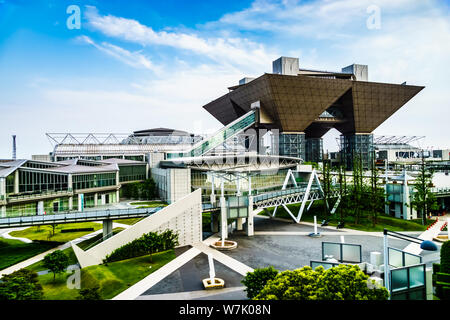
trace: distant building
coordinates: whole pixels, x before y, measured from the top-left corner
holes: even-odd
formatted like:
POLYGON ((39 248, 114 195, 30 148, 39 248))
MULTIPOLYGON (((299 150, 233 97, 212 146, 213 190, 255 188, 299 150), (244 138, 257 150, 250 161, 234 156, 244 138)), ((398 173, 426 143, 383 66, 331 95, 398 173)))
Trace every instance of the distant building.
POLYGON ((0 160, 0 217, 12 217, 22 215, 40 215, 54 213, 62 211, 81 211, 85 208, 119 202, 119 191, 122 184, 145 180, 148 176, 148 165, 144 162, 140 162, 121 159, 109 159, 102 161, 93 161, 76 159, 56 162, 47 162, 31 160, 0 160))

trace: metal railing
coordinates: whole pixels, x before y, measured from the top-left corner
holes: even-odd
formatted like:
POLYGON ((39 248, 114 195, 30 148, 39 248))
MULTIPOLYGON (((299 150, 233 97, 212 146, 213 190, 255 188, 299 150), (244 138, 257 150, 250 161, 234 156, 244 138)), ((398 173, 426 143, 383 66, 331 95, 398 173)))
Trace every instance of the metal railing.
MULTIPOLYGON (((6 197, 9 202, 19 201, 49 196, 57 196, 71 194, 73 193, 73 190, 70 188, 66 190, 48 191, 32 193, 17 194, 11 194, 6 197)), ((1 196, 0 200, 2 200, 1 196)))
POLYGON ((168 153, 167 156, 168 159, 183 157, 193 157, 200 156, 224 143, 227 140, 231 138, 237 134, 248 128, 255 123, 256 119, 256 110, 251 110, 249 112, 222 128, 210 137, 206 139, 202 140, 197 143, 189 150, 185 152, 177 153, 168 153))
POLYGON ((129 217, 143 216, 150 215, 164 208, 165 207, 155 207, 151 208, 146 208, 112 209, 96 210, 80 212, 62 213, 39 215, 11 217, 0 218, 0 227, 25 226, 51 224, 70 223, 78 221, 93 221, 115 219, 119 219, 129 217))

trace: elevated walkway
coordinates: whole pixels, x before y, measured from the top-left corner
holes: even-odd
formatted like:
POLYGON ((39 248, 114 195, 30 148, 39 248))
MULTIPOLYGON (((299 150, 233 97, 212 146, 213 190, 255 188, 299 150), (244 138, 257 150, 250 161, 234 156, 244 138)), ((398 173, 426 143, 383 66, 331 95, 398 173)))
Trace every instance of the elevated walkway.
POLYGON ((106 209, 78 212, 67 212, 55 214, 24 216, 0 218, 0 228, 5 228, 20 227, 41 225, 58 224, 81 222, 98 221, 131 218, 143 217, 151 215, 164 208, 162 207, 155 207, 151 208, 110 209, 106 209))
POLYGON ((241 133, 256 123, 257 119, 257 109, 253 109, 237 119, 227 125, 219 130, 209 138, 200 141, 193 146, 190 150, 178 153, 167 153, 167 159, 181 158, 186 157, 196 157, 201 156, 205 154, 215 148, 221 145, 229 139, 230 139, 241 133))

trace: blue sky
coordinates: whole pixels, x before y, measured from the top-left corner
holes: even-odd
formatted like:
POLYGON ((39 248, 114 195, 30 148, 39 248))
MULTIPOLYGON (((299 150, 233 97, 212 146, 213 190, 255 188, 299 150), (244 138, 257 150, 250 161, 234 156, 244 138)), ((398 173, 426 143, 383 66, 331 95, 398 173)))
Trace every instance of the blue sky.
MULTIPOLYGON (((227 92, 227 86, 235 85, 243 76, 258 76, 265 72, 271 72, 271 62, 281 55, 299 57, 301 67, 337 71, 352 63, 369 64, 369 81, 425 85, 425 89, 374 132, 380 135, 424 135, 421 147, 450 147, 447 130, 450 117, 448 79, 450 68, 450 19, 449 1, 419 0, 335 0, 316 0, 304 1, 286 0, 220 1, 216 0, 164 1, 20 1, 0 0, 0 158, 11 157, 11 134, 17 134, 18 157, 28 158, 33 154, 44 154, 51 151, 51 145, 45 136, 45 132, 108 132, 125 133, 153 127, 170 127, 206 134, 219 128, 221 124, 200 107, 227 92), (65 12, 69 5, 78 5, 81 11, 81 29, 68 29, 66 23, 70 15, 65 12), (379 28, 369 27, 375 8, 379 14, 379 28)), ((336 132, 330 132, 325 138, 325 149, 336 150, 336 132)))

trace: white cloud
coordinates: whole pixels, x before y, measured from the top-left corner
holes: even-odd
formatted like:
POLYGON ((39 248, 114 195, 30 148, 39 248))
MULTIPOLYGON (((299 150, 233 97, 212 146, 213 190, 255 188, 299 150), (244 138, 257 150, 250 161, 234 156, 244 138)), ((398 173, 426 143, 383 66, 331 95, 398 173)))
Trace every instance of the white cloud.
POLYGON ((263 45, 249 40, 245 38, 233 37, 203 37, 193 32, 189 33, 181 32, 154 31, 151 27, 144 25, 133 19, 128 19, 109 15, 101 16, 95 7, 87 6, 85 13, 89 28, 102 33, 107 36, 146 46, 154 45, 159 46, 165 46, 177 49, 182 50, 212 59, 216 63, 226 65, 232 68, 237 66, 241 67, 245 66, 247 69, 258 70, 264 69, 276 56, 276 54, 270 54, 263 45))
POLYGON ((110 56, 111 56, 128 65, 138 69, 146 69, 155 71, 158 70, 148 58, 144 55, 139 52, 132 52, 118 46, 105 42, 98 44, 89 37, 84 35, 80 35, 75 39, 80 42, 89 44, 110 56))

